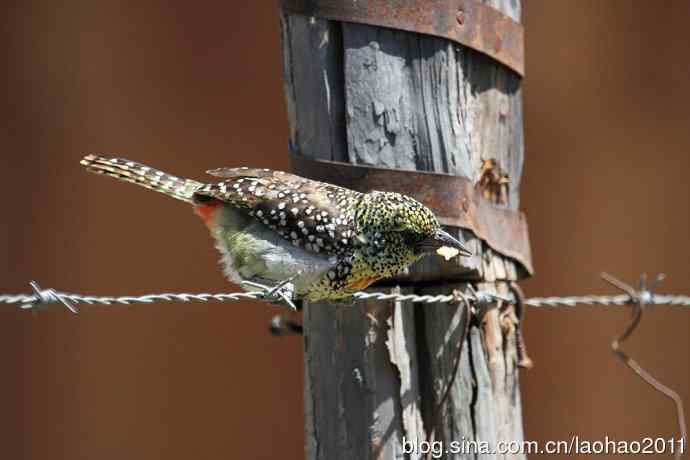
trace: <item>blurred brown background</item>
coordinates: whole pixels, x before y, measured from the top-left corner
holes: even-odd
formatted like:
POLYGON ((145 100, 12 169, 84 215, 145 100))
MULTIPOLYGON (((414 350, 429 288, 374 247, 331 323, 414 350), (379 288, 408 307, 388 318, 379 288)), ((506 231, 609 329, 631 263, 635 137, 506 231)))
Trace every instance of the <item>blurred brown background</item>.
MULTIPOLYGON (((6 2, 1 38, 6 48, 2 112, 2 197, 0 292, 22 292, 32 278, 46 287, 100 294, 232 290, 217 268, 217 257, 203 225, 181 203, 85 173, 77 163, 83 152, 112 152, 197 178, 210 167, 242 165, 286 168, 287 125, 282 88, 279 26, 275 2, 135 2, 34 1, 6 2)), ((603 269, 632 282, 642 270, 670 274, 662 290, 689 293, 690 84, 690 4, 686 1, 524 1, 528 74, 524 84, 526 165, 522 186, 522 208, 528 212, 537 276, 524 284, 529 295, 612 293, 596 276, 603 269)), ((265 328, 275 309, 259 302, 222 304, 156 304, 132 307, 84 307, 76 317, 57 307, 36 316, 7 307, 0 307, 0 457, 11 459, 234 459, 303 458, 302 372, 300 339, 270 339, 265 328)), ((625 310, 582 307, 568 310, 530 309, 525 333, 536 367, 522 376, 526 439, 561 440, 575 433, 592 440, 608 435, 623 439, 675 435, 673 406, 621 366, 608 351, 608 340, 622 329, 629 316, 625 310)), ((676 388, 690 406, 690 309, 659 307, 648 313, 628 349, 662 381, 676 388)))

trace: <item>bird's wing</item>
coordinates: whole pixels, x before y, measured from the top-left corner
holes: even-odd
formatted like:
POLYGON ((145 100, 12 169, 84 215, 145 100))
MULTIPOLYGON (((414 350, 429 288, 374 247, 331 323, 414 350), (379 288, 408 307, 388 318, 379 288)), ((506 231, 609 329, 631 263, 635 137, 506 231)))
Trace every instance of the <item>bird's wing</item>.
POLYGON ((212 197, 246 210, 252 216, 278 233, 294 245, 316 253, 339 255, 346 252, 355 236, 353 218, 355 205, 363 194, 348 189, 325 183, 311 180, 287 173, 265 169, 237 168, 227 168, 208 171, 215 176, 225 178, 222 182, 203 186, 196 191, 197 195, 212 197))

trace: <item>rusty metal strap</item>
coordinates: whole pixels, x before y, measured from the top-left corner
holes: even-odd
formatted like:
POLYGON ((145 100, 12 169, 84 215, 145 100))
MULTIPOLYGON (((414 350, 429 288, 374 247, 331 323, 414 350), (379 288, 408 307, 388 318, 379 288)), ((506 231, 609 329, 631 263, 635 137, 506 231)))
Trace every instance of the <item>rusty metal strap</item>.
POLYGON ((526 217, 522 212, 497 207, 483 198, 470 180, 464 177, 437 173, 403 170, 358 165, 322 160, 315 160, 290 152, 289 157, 292 171, 301 176, 338 185, 362 192, 374 190, 399 192, 413 197, 433 210, 442 224, 466 229, 472 232, 498 253, 516 260, 530 276, 533 270, 526 217))
POLYGON ((304 15, 333 20, 371 25, 442 37, 466 46, 489 56, 523 76, 525 71, 524 59, 523 28, 520 24, 501 12, 477 0, 282 0, 282 8, 285 13, 304 15))

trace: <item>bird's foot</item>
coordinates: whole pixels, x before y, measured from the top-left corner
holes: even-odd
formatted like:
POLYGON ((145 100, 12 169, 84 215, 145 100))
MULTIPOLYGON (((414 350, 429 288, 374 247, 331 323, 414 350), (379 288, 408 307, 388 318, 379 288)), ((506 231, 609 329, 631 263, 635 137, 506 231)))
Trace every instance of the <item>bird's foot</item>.
POLYGON ((274 286, 269 286, 253 281, 246 280, 241 283, 244 285, 261 290, 262 295, 262 299, 271 303, 283 303, 289 306, 291 310, 296 311, 297 307, 293 301, 296 300, 296 289, 294 284, 292 281, 295 277, 291 277, 281 282, 274 286))
POLYGON ((269 328, 269 332, 274 336, 297 335, 303 335, 303 327, 301 322, 296 313, 289 312, 284 314, 276 315, 272 318, 269 328))

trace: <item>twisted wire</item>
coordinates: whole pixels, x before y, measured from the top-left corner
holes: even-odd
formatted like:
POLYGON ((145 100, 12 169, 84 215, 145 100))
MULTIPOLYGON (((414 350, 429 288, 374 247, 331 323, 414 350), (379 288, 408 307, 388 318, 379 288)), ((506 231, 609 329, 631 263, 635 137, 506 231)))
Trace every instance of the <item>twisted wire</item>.
MULTIPOLYGON (((8 294, 0 295, 0 304, 20 304, 21 309, 33 309, 44 305, 60 303, 76 314, 75 304, 108 305, 117 304, 128 305, 138 303, 171 302, 187 302, 196 301, 200 302, 217 301, 221 302, 245 300, 263 300, 267 298, 266 291, 258 291, 223 293, 157 293, 133 296, 96 296, 62 292, 51 289, 41 289, 34 281, 30 284, 34 292, 30 294, 8 294)), ((533 307, 573 307, 577 305, 606 306, 622 306, 634 303, 634 299, 628 294, 604 295, 534 297, 526 299, 524 304, 533 307)), ((407 294, 379 292, 359 292, 352 295, 355 300, 404 301, 429 304, 438 303, 458 303, 458 296, 449 294, 431 295, 407 294)), ((637 295, 645 298, 648 305, 690 306, 690 295, 653 294, 648 291, 640 291, 637 295)), ((509 302, 514 300, 512 296, 504 296, 482 291, 473 291, 464 297, 474 305, 492 302, 498 299, 509 302)))

